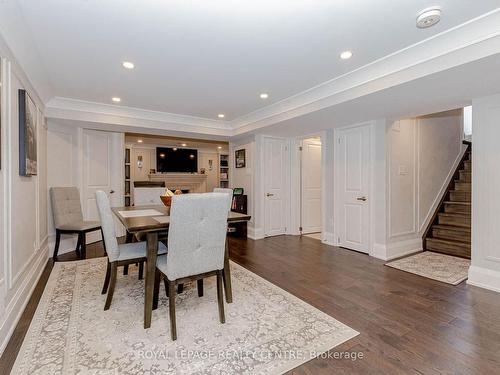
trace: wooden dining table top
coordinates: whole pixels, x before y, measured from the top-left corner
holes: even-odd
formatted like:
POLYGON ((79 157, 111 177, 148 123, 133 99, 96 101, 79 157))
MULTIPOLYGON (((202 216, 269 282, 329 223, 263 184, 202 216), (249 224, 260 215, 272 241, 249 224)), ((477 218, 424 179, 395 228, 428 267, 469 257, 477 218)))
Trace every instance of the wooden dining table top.
MULTIPOLYGON (((168 228, 170 223, 170 207, 162 205, 148 205, 146 206, 139 206, 117 207, 112 208, 113 213, 115 214, 125 228, 129 233, 140 232, 147 232, 160 231, 168 228), (141 211, 144 210, 154 210, 159 212, 159 215, 149 216, 123 217, 120 213, 120 211, 141 211), (162 217, 161 222, 153 218, 157 218, 162 217)), ((231 211, 228 217, 228 223, 242 222, 246 222, 252 219, 250 215, 233 212, 231 211)))

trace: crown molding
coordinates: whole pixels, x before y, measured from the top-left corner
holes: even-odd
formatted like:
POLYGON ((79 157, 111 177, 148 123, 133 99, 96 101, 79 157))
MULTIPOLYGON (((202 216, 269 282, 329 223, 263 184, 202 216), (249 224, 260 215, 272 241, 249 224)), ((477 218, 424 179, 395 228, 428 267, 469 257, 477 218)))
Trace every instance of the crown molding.
POLYGON ((51 118, 136 127, 145 129, 166 130, 228 137, 241 135, 284 121, 359 98, 374 93, 490 56, 500 53, 500 8, 497 9, 379 59, 364 66, 275 103, 230 121, 226 121, 106 104, 59 97, 52 98, 46 105, 47 117, 51 118))
POLYGON ((400 50, 352 71, 273 104, 230 121, 231 127, 235 130, 233 135, 238 135, 300 116, 398 85, 489 56, 500 53, 500 7, 495 10, 400 50))
POLYGON ((58 97, 53 97, 46 105, 46 117, 54 119, 71 120, 85 122, 119 125, 130 127, 150 128, 217 135, 229 136, 231 132, 230 124, 226 121, 216 120, 197 117, 123 106, 100 103, 68 98, 58 97))

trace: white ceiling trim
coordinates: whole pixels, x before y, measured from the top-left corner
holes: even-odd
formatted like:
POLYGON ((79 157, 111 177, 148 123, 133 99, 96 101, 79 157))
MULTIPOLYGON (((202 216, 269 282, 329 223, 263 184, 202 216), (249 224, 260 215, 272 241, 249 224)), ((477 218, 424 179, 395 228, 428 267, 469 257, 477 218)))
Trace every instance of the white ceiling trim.
POLYGON ((500 8, 391 54, 355 70, 273 104, 230 121, 224 121, 128 107, 57 97, 49 101, 46 106, 47 117, 52 118, 145 128, 178 131, 201 134, 226 136, 239 135, 316 111, 420 78, 489 56, 500 53, 500 8))
POLYGON ((84 101, 69 98, 55 97, 48 102, 46 106, 46 114, 48 118, 118 125, 133 127, 160 129, 217 135, 229 136, 231 128, 227 121, 208 119, 191 116, 142 109, 129 107, 84 101))
POLYGON ((241 134, 338 104, 394 86, 486 57, 500 53, 500 8, 403 49, 343 75, 276 103, 233 120, 230 125, 235 131, 234 135, 241 134))

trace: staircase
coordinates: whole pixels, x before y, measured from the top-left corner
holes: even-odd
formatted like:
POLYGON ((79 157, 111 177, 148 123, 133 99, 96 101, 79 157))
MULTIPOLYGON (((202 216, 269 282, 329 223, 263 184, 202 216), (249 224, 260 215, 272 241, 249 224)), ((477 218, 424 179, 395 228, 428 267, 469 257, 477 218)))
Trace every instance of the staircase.
POLYGON ((471 160, 472 147, 470 143, 463 142, 467 144, 467 149, 461 162, 458 167, 452 180, 437 209, 431 222, 424 235, 424 250, 432 251, 470 259, 471 255, 471 188, 472 158, 471 160))

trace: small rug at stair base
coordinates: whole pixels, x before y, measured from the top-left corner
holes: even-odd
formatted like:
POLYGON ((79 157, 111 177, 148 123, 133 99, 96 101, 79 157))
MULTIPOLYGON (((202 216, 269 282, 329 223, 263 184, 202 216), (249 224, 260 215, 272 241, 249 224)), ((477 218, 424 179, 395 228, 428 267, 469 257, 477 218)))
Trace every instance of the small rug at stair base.
POLYGON ((100 294, 106 267, 106 258, 97 258, 83 261, 56 263, 47 284, 13 369, 13 374, 186 374, 278 374, 288 371, 357 335, 356 331, 238 265, 231 263, 234 302, 226 305, 226 324, 219 324, 214 278, 205 279, 205 294, 200 299, 193 284, 186 285, 184 292, 176 298, 178 340, 174 342, 170 338, 168 304, 162 282, 159 307, 154 313, 151 329, 143 329, 144 282, 137 279, 136 267, 128 276, 119 275, 110 311, 103 311, 105 297, 100 294))
POLYGON ((467 279, 470 260, 443 254, 426 251, 388 263, 386 265, 397 269, 435 280, 454 285, 456 285, 467 279))

